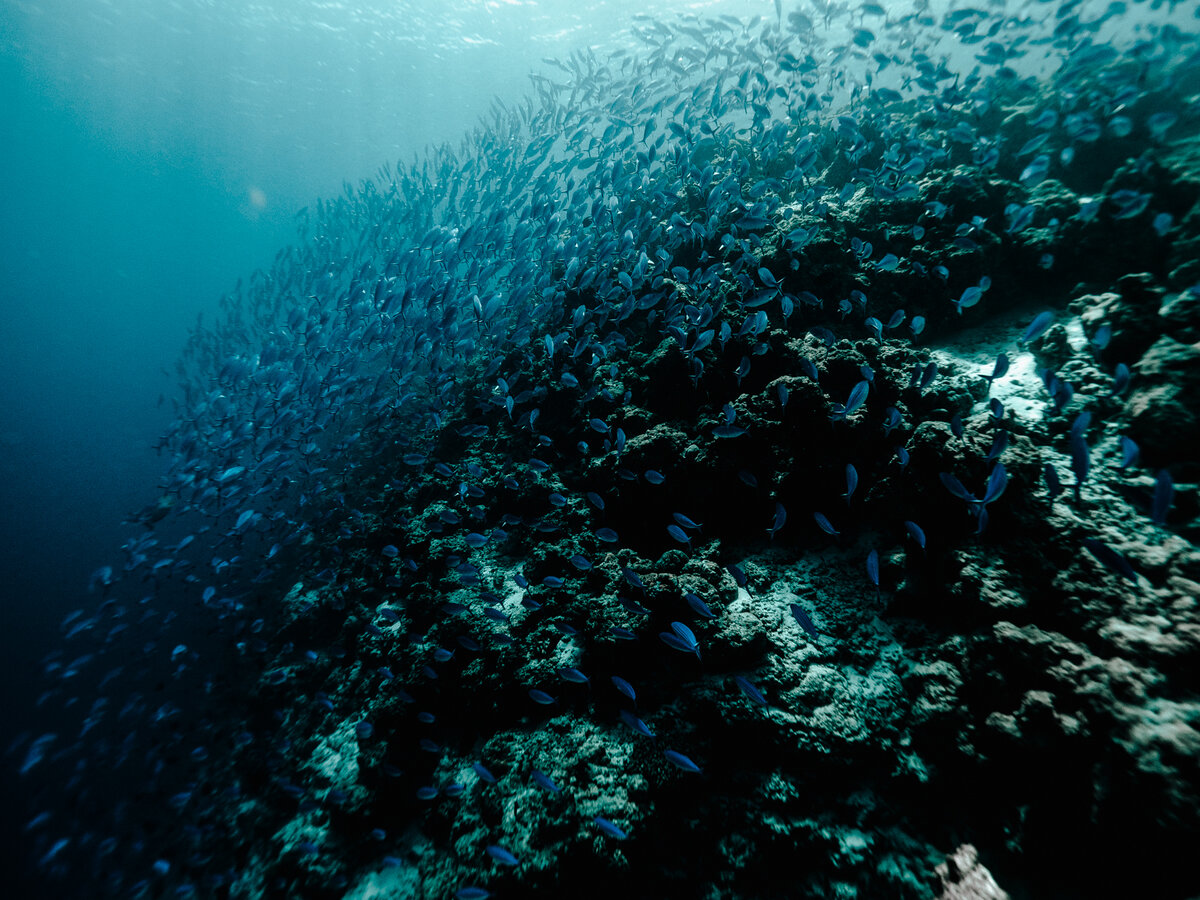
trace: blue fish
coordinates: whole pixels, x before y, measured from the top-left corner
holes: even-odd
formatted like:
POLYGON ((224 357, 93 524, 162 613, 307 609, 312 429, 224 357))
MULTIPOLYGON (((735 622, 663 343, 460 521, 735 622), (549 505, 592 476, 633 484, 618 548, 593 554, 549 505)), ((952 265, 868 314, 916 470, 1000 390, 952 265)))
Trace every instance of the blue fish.
POLYGON ((814 520, 820 529, 831 536, 837 536, 841 534, 831 523, 829 519, 821 512, 814 512, 813 515, 814 520))
POLYGON ((1108 570, 1133 583, 1137 584, 1137 573, 1127 559, 1121 554, 1100 541, 1091 537, 1083 539, 1082 544, 1108 570))
POLYGON ((1151 510, 1151 520, 1158 525, 1165 525, 1168 513, 1172 505, 1175 493, 1174 483, 1170 473, 1163 469, 1156 474, 1151 510))
MULTIPOLYGON (((1069 444, 1072 471, 1075 477, 1074 491, 1077 503, 1081 500, 1081 489, 1087 478, 1090 470, 1090 451, 1084 435, 1084 428, 1072 428, 1069 444)), ((1080 421, 1077 417, 1076 424, 1080 421)), ((1087 414, 1083 413, 1080 418, 1087 414)))
POLYGON ((667 526, 667 532, 671 538, 678 542, 687 545, 690 549, 690 537, 678 525, 672 524, 667 526))
POLYGON ((625 840, 628 833, 609 820, 600 816, 596 816, 593 821, 600 829, 610 836, 618 840, 625 840))
POLYGON ((713 436, 719 439, 730 439, 739 437, 745 435, 747 431, 739 426, 731 424, 724 424, 713 429, 713 436))
POLYGON ((700 597, 693 593, 685 593, 685 599, 688 604, 697 615, 707 619, 714 619, 716 616, 700 597))
POLYGON ((937 377, 938 373, 938 367, 935 362, 931 361, 920 371, 919 377, 916 382, 916 386, 919 393, 923 393, 934 381, 937 377))
POLYGON ((1044 311, 1036 316, 1027 328, 1019 343, 1028 344, 1040 337, 1048 330, 1053 323, 1055 316, 1052 311, 1044 311))
POLYGON ((972 307, 981 300, 983 292, 978 285, 965 288, 958 299, 952 301, 957 313, 961 315, 964 309, 972 307))
POLYGON ((622 709, 619 713, 619 716, 626 725, 636 732, 646 737, 654 739, 655 735, 643 720, 627 710, 622 709))
POLYGON ((531 770, 531 777, 535 783, 544 789, 555 793, 561 792, 562 788, 553 781, 549 776, 537 769, 531 770))
POLYGON ((775 513, 772 524, 767 530, 770 539, 772 539, 778 531, 782 529, 786 521, 787 515, 786 510, 781 503, 776 502, 775 509, 775 513))
POLYGON ((1008 372, 1009 366, 1009 360, 1006 354, 1000 352, 995 361, 991 374, 980 376, 988 382, 988 389, 990 390, 995 380, 1003 376, 1008 372))
POLYGON ((796 603, 790 603, 789 607, 794 618, 804 631, 808 635, 815 640, 819 637, 819 633, 815 625, 804 609, 796 603))
POLYGON ((631 684, 627 681, 619 676, 613 675, 611 681, 618 691, 627 697, 632 701, 636 703, 636 692, 631 684))
POLYGON ((832 416, 833 421, 845 420, 862 406, 869 394, 870 382, 862 379, 851 391, 845 404, 834 404, 834 410, 832 416))
POLYGON ((703 773, 699 766, 684 754, 671 750, 664 750, 664 754, 668 760, 678 767, 689 773, 700 774, 703 773))
POLYGON ((924 531, 914 521, 906 520, 904 526, 907 532, 923 551, 926 546, 926 539, 924 531))
POLYGON ((749 680, 741 676, 734 676, 734 680, 739 689, 750 699, 756 704, 766 706, 767 702, 764 696, 758 688, 749 680))
POLYGON ((1130 438, 1124 435, 1120 437, 1121 461, 1118 467, 1124 469, 1136 463, 1140 453, 1140 447, 1130 438))
POLYGON ((488 854, 501 864, 514 867, 519 865, 519 860, 506 848, 501 845, 488 845, 486 849, 488 854))
POLYGON ((1123 394, 1130 383, 1132 374, 1130 368, 1124 363, 1118 363, 1114 370, 1112 389, 1113 396, 1119 396, 1123 394))
POLYGON ((472 768, 479 777, 484 781, 490 784, 497 784, 497 779, 481 762, 476 762, 472 764, 472 768))
POLYGON ((693 653, 700 659, 700 653, 697 640, 693 632, 683 623, 675 621, 671 623, 672 632, 660 632, 660 639, 669 646, 682 652, 693 653))

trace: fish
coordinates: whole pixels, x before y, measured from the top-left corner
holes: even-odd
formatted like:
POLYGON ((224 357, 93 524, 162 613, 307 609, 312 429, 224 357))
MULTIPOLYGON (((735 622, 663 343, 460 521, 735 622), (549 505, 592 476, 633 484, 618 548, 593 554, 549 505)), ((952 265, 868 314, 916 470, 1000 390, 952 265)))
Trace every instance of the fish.
POLYGON ((1047 331, 1054 322, 1055 314, 1051 311, 1047 310, 1040 313, 1033 319, 1021 338, 1020 343, 1024 344, 1028 344, 1040 337, 1047 331))
POLYGON ((862 380, 857 383, 851 391, 845 404, 834 404, 833 420, 838 421, 846 419, 860 408, 865 402, 869 393, 870 381, 862 380))
POLYGON ((908 534, 917 544, 920 549, 924 550, 926 547, 926 538, 923 529, 916 523, 910 520, 905 520, 904 525, 905 529, 908 534))
POLYGON ((715 438, 722 439, 728 439, 740 437, 747 434, 747 430, 736 425, 726 424, 714 428, 712 433, 715 438))
POLYGON ((606 818, 599 816, 595 816, 593 820, 596 825, 604 832, 611 837, 618 840, 625 840, 628 836, 627 832, 606 818))
POLYGON ((697 774, 702 774, 701 768, 687 756, 679 752, 667 749, 663 751, 666 758, 676 766, 686 772, 697 774))
POLYGON ((935 362, 931 361, 920 371, 919 377, 916 382, 916 386, 919 393, 922 393, 933 384, 939 373, 939 369, 935 362))
POLYGON ((1137 462, 1140 454, 1140 449, 1136 442, 1127 436, 1122 435, 1119 440, 1121 452, 1121 460, 1117 468, 1125 469, 1137 462))
POLYGON ((497 784, 497 779, 481 762, 474 762, 471 767, 482 780, 489 784, 497 784))
POLYGON ((636 703, 636 692, 631 684, 627 681, 619 676, 613 675, 611 681, 618 691, 627 697, 632 701, 636 703))
POLYGON ((619 713, 619 716, 624 723, 637 733, 649 738, 656 737, 649 727, 643 720, 627 710, 622 709, 619 713))
POLYGON ((767 702, 764 696, 758 688, 750 681, 742 676, 734 676, 735 683, 742 693, 755 703, 759 705, 766 706, 767 702))
POLYGON ((858 474, 856 468, 848 462, 845 467, 846 490, 843 495, 848 506, 858 485, 858 474))
POLYGON ((1066 489, 1062 484, 1052 463, 1045 463, 1043 470, 1043 477, 1046 484, 1048 493, 1052 500, 1066 489))
POLYGON ((675 524, 669 524, 666 529, 669 535, 672 539, 689 547, 691 546, 689 535, 681 528, 675 524))
POLYGON ((1085 439, 1084 432, 1086 425, 1086 413, 1082 413, 1076 420, 1076 426, 1083 420, 1085 426, 1081 427, 1073 426, 1069 443, 1072 471, 1075 476, 1074 491, 1077 503, 1081 501, 1081 489, 1087 479, 1090 469, 1090 449, 1085 439))
POLYGON ((669 646, 682 652, 694 654, 699 660, 700 654, 697 638, 688 626, 681 622, 676 621, 671 623, 671 631, 659 633, 660 639, 669 646))
POLYGON ((776 533, 782 529, 786 521, 787 515, 786 510, 782 504, 776 502, 774 518, 771 526, 767 529, 769 538, 773 539, 776 533))
POLYGON ((1166 524, 1168 514, 1173 503, 1175 489, 1172 477, 1166 469, 1160 469, 1156 475, 1151 507, 1151 521, 1161 526, 1166 524))
POLYGON ((531 770, 531 777, 537 785, 546 790, 555 793, 560 793, 563 789, 552 780, 549 776, 537 769, 531 770))
POLYGON ((813 515, 814 520, 820 529, 831 536, 838 536, 840 533, 832 524, 828 518, 822 512, 814 512, 813 515))
POLYGON ((993 365, 992 372, 988 375, 979 376, 987 381, 989 392, 996 380, 1004 376, 1009 371, 1009 359, 1005 353, 999 353, 993 365))
POLYGON ((1114 370, 1112 387, 1111 392, 1114 396, 1119 396, 1123 394, 1131 381, 1132 375, 1131 371, 1125 363, 1118 363, 1114 370))
POLYGON ((819 637, 819 632, 811 619, 803 608, 799 605, 792 602, 789 606, 793 616, 804 632, 815 640, 819 637))
POLYGON ((1109 571, 1135 584, 1138 579, 1137 572, 1122 554, 1095 538, 1087 537, 1082 540, 1083 546, 1109 571))
POLYGON ((488 845, 485 852, 499 863, 503 865, 514 867, 520 865, 519 861, 511 851, 501 845, 488 845))
POLYGON ((983 292, 979 286, 974 285, 965 288, 958 299, 952 301, 956 311, 960 316, 963 310, 974 306, 981 300, 983 292))
POLYGON ((704 601, 694 593, 689 592, 685 594, 685 599, 691 609, 699 616, 706 619, 714 619, 716 616, 704 601))

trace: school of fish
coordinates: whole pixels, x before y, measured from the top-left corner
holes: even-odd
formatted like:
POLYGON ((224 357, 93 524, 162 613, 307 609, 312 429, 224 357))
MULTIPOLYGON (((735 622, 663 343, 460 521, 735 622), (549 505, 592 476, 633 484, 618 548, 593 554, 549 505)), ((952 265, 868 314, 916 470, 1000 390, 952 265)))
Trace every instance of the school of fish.
MULTIPOLYGON (((23 738, 17 759, 26 780, 45 779, 26 829, 37 865, 58 885, 87 882, 86 897, 361 897, 373 877, 384 895, 470 898, 566 895, 602 896, 652 868, 691 793, 737 793, 737 771, 770 729, 807 729, 769 658, 783 650, 819 661, 851 657, 858 633, 889 628, 888 594, 935 585, 953 548, 988 542, 1014 497, 1085 502, 1105 414, 1069 368, 1039 370, 1055 453, 1032 467, 1012 450, 1029 446, 1029 423, 994 395, 1017 359, 1061 331, 1072 286, 1121 276, 1196 225, 1181 197, 1156 190, 1156 155, 1200 125, 1200 11, 1185 3, 996 2, 946 5, 777 1, 767 16, 636 17, 627 49, 545 61, 522 102, 499 101, 472 132, 299 213, 297 241, 223 300, 218 322, 197 322, 180 361, 176 417, 157 447, 166 464, 155 502, 135 515, 119 559, 93 574, 88 603, 63 621, 63 646, 46 657, 43 702, 79 728, 23 738), (1010 309, 1024 310, 1008 350, 971 377, 975 393, 953 387, 929 350, 1010 309), (809 559, 858 598, 838 611, 823 588, 779 592, 779 574, 809 559), (604 755, 630 779, 619 790, 598 777, 604 755), (711 711, 726 703, 743 709, 734 723, 711 711), (594 753, 554 736, 574 729, 594 753)), ((1137 568, 1099 531, 1072 539, 1100 564, 1096 577, 1138 584, 1137 568)), ((1178 495, 1169 460, 1156 464, 1147 522, 1167 530, 1178 495)), ((1125 394, 1136 360, 1100 357, 1106 397, 1125 394)), ((1141 467, 1138 444, 1121 436, 1122 473, 1141 467)), ((841 896, 831 869, 804 895, 841 896)), ((1112 336, 1106 324, 1087 350, 1100 355, 1112 336)))

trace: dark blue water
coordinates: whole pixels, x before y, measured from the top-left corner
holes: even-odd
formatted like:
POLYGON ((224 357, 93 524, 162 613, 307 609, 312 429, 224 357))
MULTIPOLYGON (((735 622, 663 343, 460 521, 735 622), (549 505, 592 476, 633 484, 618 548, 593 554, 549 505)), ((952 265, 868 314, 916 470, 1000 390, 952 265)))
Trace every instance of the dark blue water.
MULTIPOLYGON (((89 573, 110 558, 122 540, 125 515, 148 502, 161 464, 151 447, 169 418, 174 363, 187 328, 201 311, 213 312, 218 298, 242 272, 256 268, 291 231, 286 209, 248 216, 231 194, 183 162, 163 156, 137 158, 96 123, 54 101, 32 74, 8 54, 0 62, 0 90, 6 98, 3 180, 6 213, 0 224, 4 253, 3 326, 0 330, 0 550, 3 555, 2 617, 3 721, 14 729, 54 730, 32 705, 39 692, 39 659, 53 645, 60 617, 83 600, 89 573)), ((15 820, 4 815, 5 846, 13 847, 15 820)), ((5 801, 9 799, 13 767, 4 766, 5 801)))

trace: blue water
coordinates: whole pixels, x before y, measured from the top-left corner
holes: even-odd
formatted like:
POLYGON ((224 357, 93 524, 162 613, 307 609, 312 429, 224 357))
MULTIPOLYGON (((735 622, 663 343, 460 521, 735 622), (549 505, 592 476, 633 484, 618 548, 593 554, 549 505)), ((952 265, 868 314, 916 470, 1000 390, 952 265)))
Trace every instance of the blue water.
MULTIPOLYGON (((42 689, 40 660, 55 644, 62 615, 85 601, 89 573, 112 557, 129 532, 121 520, 151 502, 164 462, 152 448, 171 418, 176 361, 198 314, 212 322, 222 296, 294 238, 296 211, 432 144, 457 140, 485 114, 495 96, 519 100, 541 58, 612 42, 641 3, 500 3, 444 2, 348 4, 305 2, 256 3, 142 0, 7 0, 0 9, 0 189, 4 212, 0 219, 0 648, 0 747, 22 732, 54 730, 57 724, 34 702, 42 689)), ((11 764, 2 766, 0 808, 13 809, 18 789, 11 764)), ((20 853, 19 820, 0 814, 5 850, 20 853)))

